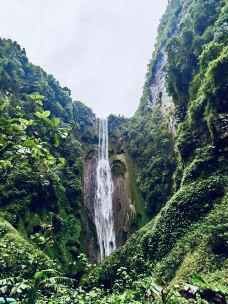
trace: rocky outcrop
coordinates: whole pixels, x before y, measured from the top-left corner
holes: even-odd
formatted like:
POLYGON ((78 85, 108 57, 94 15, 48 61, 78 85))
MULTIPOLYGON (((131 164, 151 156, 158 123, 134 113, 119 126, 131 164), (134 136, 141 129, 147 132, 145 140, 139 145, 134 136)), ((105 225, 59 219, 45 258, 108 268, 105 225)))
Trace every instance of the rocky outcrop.
POLYGON ((173 106, 172 98, 168 95, 165 84, 165 78, 166 74, 165 71, 165 67, 167 63, 167 55, 165 49, 166 45, 162 48, 161 48, 153 65, 153 77, 150 82, 149 85, 147 104, 148 108, 152 108, 153 104, 157 102, 159 102, 161 106, 161 110, 164 114, 169 108, 173 106))
POLYGON ((89 257, 91 262, 97 262, 97 252, 98 248, 97 241, 96 228, 94 218, 95 214, 94 209, 94 201, 96 193, 96 179, 97 157, 97 150, 92 148, 87 154, 85 158, 84 165, 84 202, 82 210, 82 219, 84 228, 83 241, 85 251, 89 257))
POLYGON ((129 176, 128 172, 127 163, 124 155, 123 154, 119 155, 115 155, 114 159, 111 163, 112 175, 114 189, 113 187, 113 210, 114 214, 115 224, 116 239, 117 247, 119 247, 125 243, 131 233, 131 224, 134 220, 135 216, 135 208, 131 192, 129 176))
POLYGON ((170 29, 167 22, 167 28, 162 30, 167 31, 167 37, 163 41, 160 46, 154 58, 150 67, 149 76, 146 87, 146 108, 151 110, 155 104, 159 103, 161 111, 165 118, 167 122, 168 128, 174 134, 176 130, 176 123, 174 114, 175 110, 174 104, 171 96, 168 94, 166 86, 166 71, 168 62, 166 49, 169 38, 179 34, 180 29, 181 25, 184 21, 186 15, 186 11, 189 4, 193 0, 188 0, 185 4, 180 6, 177 10, 175 14, 175 22, 170 23, 170 29))
MULTIPOLYGON (((111 163, 113 186, 113 210, 115 226, 116 240, 117 248, 123 245, 131 234, 131 225, 134 221, 135 217, 135 207, 131 192, 130 182, 126 160, 124 154, 116 155, 112 157, 111 163)), ((91 262, 98 262, 98 247, 95 220, 94 204, 96 193, 96 183, 97 153, 97 149, 92 149, 85 155, 84 168, 84 202, 82 210, 82 217, 84 229, 83 240, 84 248, 91 262)))
POLYGON ((166 74, 165 70, 167 62, 166 43, 159 51, 155 60, 152 67, 153 70, 152 77, 149 82, 148 86, 147 99, 147 108, 152 109, 155 104, 159 104, 161 112, 165 118, 167 122, 169 130, 173 133, 175 133, 175 120, 174 113, 175 111, 174 104, 171 97, 168 94, 166 87, 166 74))

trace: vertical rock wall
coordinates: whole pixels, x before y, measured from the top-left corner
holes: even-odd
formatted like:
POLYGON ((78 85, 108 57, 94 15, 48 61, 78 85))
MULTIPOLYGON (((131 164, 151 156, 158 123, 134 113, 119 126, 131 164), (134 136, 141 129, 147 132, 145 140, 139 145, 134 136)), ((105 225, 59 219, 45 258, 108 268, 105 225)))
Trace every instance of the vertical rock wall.
POLYGON ((153 66, 153 76, 149 81, 147 97, 147 108, 152 109, 155 104, 159 103, 161 112, 166 119, 168 123, 168 129, 173 133, 175 133, 175 129, 174 105, 172 99, 168 94, 166 87, 166 74, 165 69, 167 62, 166 45, 159 50, 156 60, 155 59, 153 66))
POLYGON ((95 215, 94 208, 94 201, 96 193, 96 179, 97 157, 97 150, 93 149, 87 153, 85 158, 84 165, 84 202, 82 210, 82 218, 84 229, 83 238, 82 242, 84 246, 85 251, 89 257, 91 262, 96 262, 98 257, 97 251, 98 251, 97 237, 96 232, 96 228, 94 219, 95 215))
MULTIPOLYGON (((169 28, 164 28, 163 31, 167 31, 167 36, 163 40, 151 65, 149 73, 150 76, 147 81, 146 89, 146 102, 145 107, 150 110, 152 109, 155 104, 159 103, 160 108, 163 115, 166 120, 168 125, 168 129, 174 134, 176 130, 176 123, 174 114, 175 110, 174 104, 172 98, 168 94, 166 86, 166 70, 168 62, 167 57, 167 50, 166 50, 169 37, 178 36, 180 29, 186 15, 186 11, 192 0, 186 0, 183 4, 179 6, 179 10, 175 11, 175 18, 169 26, 169 28)), ((168 22, 167 24, 165 27, 168 27, 168 22)), ((176 2, 180 2, 179 0, 176 2)))
MULTIPOLYGON (((113 185, 113 209, 115 225, 116 239, 117 247, 123 245, 131 233, 131 224, 134 220, 135 214, 135 208, 131 194, 130 187, 130 183, 126 161, 124 155, 115 155, 113 160, 111 162, 113 185), (123 170, 118 171, 118 165, 120 165, 123 170)), ((91 261, 92 262, 98 262, 98 248, 94 215, 94 203, 96 192, 96 178, 97 156, 97 150, 91 149, 85 157, 84 166, 84 202, 82 216, 84 227, 83 242, 85 250, 91 261)))
POLYGON ((127 164, 124 153, 120 155, 114 155, 115 159, 111 162, 113 185, 114 185, 113 194, 113 209, 115 222, 115 226, 117 247, 123 245, 131 234, 131 225, 134 220, 136 213, 131 191, 130 182, 127 164), (115 166, 117 167, 115 170, 115 166))

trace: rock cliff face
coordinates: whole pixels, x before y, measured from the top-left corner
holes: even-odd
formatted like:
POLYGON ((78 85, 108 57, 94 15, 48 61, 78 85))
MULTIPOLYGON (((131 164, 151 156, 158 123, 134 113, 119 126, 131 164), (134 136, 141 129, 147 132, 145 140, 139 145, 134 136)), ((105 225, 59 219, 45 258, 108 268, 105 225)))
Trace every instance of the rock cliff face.
POLYGON ((85 158, 84 165, 84 202, 82 210, 82 216, 84 228, 84 233, 82 242, 83 242, 85 250, 89 257, 92 262, 96 262, 98 257, 98 252, 97 254, 98 248, 97 241, 96 228, 94 219, 95 215, 94 208, 94 202, 96 191, 96 178, 97 156, 97 150, 93 149, 88 152, 85 158))
POLYGON ((115 155, 115 159, 111 162, 113 185, 114 186, 113 193, 113 209, 115 222, 115 226, 117 247, 123 245, 131 234, 131 225, 134 221, 136 213, 135 208, 134 202, 132 196, 130 185, 130 181, 128 171, 127 163, 124 155, 123 154, 119 155, 115 155))
POLYGON ((148 82, 146 96, 146 107, 147 111, 153 109, 154 104, 159 104, 160 110, 162 114, 166 120, 168 125, 168 129, 174 134, 176 129, 176 124, 174 114, 175 110, 174 105, 172 99, 168 94, 166 87, 166 73, 165 71, 167 62, 166 43, 164 43, 164 46, 159 50, 155 60, 151 68, 151 77, 148 82))
POLYGON ((165 68, 167 61, 167 55, 165 51, 165 47, 162 47, 159 51, 156 59, 153 66, 153 76, 151 80, 150 81, 148 90, 147 103, 148 108, 152 108, 153 104, 157 102, 160 102, 161 106, 161 110, 164 114, 167 110, 167 109, 173 106, 173 102, 171 97, 169 96, 168 95, 165 84, 165 68))
POLYGON ((168 127, 171 132, 175 134, 176 128, 176 124, 174 115, 175 109, 172 97, 168 94, 166 86, 166 72, 168 61, 167 50, 167 46, 168 38, 172 36, 178 36, 180 31, 181 25, 184 21, 185 16, 188 5, 193 1, 189 0, 183 5, 178 4, 173 12, 174 18, 171 23, 162 24, 160 25, 161 29, 159 30, 162 32, 167 32, 167 37, 165 37, 157 52, 154 53, 152 60, 152 64, 149 65, 148 76, 144 94, 146 94, 145 107, 150 110, 151 110, 156 103, 159 103, 160 109, 162 113, 167 121, 168 127))
POLYGON ((166 48, 166 43, 159 51, 156 59, 153 66, 153 76, 149 84, 148 89, 147 102, 147 106, 150 110, 154 104, 159 103, 161 112, 166 118, 168 122, 168 129, 173 133, 175 133, 175 126, 174 109, 174 105, 171 97, 168 95, 165 83, 166 81, 166 75, 165 70, 167 62, 167 55, 165 50, 166 48))
MULTIPOLYGON (((119 247, 125 243, 131 233, 131 225, 134 221, 135 215, 135 208, 130 189, 130 182, 125 155, 115 155, 111 161, 113 188, 113 210, 115 225, 116 239, 117 247, 119 247)), ((84 225, 84 230, 83 243, 86 252, 92 262, 98 262, 98 248, 96 230, 95 222, 94 203, 96 192, 96 178, 97 156, 97 149, 91 149, 86 155, 84 163, 84 200, 82 216, 84 225)))

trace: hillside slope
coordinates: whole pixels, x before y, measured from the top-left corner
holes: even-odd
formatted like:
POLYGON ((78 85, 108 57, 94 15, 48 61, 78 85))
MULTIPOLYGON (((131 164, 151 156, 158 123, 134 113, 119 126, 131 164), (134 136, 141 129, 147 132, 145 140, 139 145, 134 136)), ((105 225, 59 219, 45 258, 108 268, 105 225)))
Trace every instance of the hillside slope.
POLYGON ((227 279, 227 198, 227 159, 228 120, 227 113, 228 73, 228 50, 227 46, 228 32, 227 26, 228 14, 227 2, 223 1, 177 0, 170 3, 161 21, 157 43, 152 59, 148 67, 148 73, 140 106, 135 116, 124 125, 119 139, 123 148, 134 160, 138 175, 139 186, 147 202, 147 213, 155 218, 131 237, 123 247, 108 258, 88 276, 84 278, 84 285, 89 287, 101 284, 123 293, 128 289, 132 292, 129 301, 135 299, 146 303, 149 299, 146 294, 147 288, 154 297, 153 282, 170 289, 176 284, 191 283, 194 275, 201 275, 214 286, 224 285, 227 279))
POLYGON ((82 187, 82 180, 83 160, 82 155, 83 147, 94 142, 95 137, 94 126, 95 117, 91 110, 79 102, 73 102, 70 96, 70 90, 66 88, 61 88, 58 82, 52 76, 47 74, 39 67, 29 63, 24 50, 15 42, 0 38, 0 167, 0 216, 8 221, 26 238, 51 258, 57 261, 65 270, 73 275, 77 273, 72 264, 82 251, 82 245, 81 234, 83 229, 81 219, 81 207, 83 202, 82 187))

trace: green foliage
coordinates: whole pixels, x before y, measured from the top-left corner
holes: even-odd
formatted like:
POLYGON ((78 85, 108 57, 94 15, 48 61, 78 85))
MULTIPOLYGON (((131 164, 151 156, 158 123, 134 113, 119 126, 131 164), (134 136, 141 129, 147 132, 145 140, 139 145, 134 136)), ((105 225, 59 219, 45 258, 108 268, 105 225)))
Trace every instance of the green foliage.
POLYGON ((205 279, 203 277, 196 275, 194 275, 192 279, 192 283, 197 286, 203 289, 221 293, 225 295, 227 295, 228 294, 228 290, 227 288, 223 286, 219 286, 214 284, 207 283, 205 279))
POLYGON ((52 258, 59 262, 66 271, 75 260, 81 250, 81 222, 80 213, 82 202, 82 144, 93 141, 94 135, 93 124, 94 116, 92 111, 79 102, 73 102, 70 97, 70 91, 66 88, 61 88, 56 80, 51 75, 47 75, 42 69, 29 63, 24 50, 16 43, 10 40, 0 39, 0 132, 0 211, 3 217, 7 220, 34 244, 52 258))
POLYGON ((124 150, 122 144, 123 146, 122 137, 122 133, 124 126, 124 125, 127 120, 127 119, 122 116, 116 116, 111 114, 108 118, 109 130, 109 151, 115 154, 120 153, 120 154, 123 153, 124 150))
POLYGON ((42 290, 47 289, 57 292, 61 283, 61 288, 65 285, 71 285, 75 282, 72 279, 62 276, 60 272, 59 272, 54 269, 47 269, 45 270, 37 271, 34 275, 32 279, 26 279, 22 280, 19 278, 11 278, 0 280, 0 286, 5 289, 10 288, 10 294, 16 296, 16 297, 20 296, 20 300, 23 300, 24 303, 33 304, 37 303, 40 296, 42 290))
POLYGON ((224 5, 224 1, 211 0, 206 2, 198 0, 193 2, 188 9, 188 13, 185 13, 182 25, 181 32, 176 36, 171 37, 168 42, 167 46, 168 62, 166 78, 168 93, 171 95, 176 106, 176 114, 182 122, 187 113, 187 108, 189 101, 189 85, 198 68, 198 63, 200 63, 202 70, 206 68, 208 63, 212 60, 213 56, 217 56, 221 48, 221 44, 217 42, 212 42, 213 47, 203 46, 213 40, 213 32, 216 32, 217 28, 216 22, 219 17, 221 10, 224 5), (201 54, 203 49, 203 56, 201 54))
POLYGON ((47 257, 43 252, 39 250, 33 245, 28 241, 21 236, 8 222, 1 218, 0 223, 0 279, 8 278, 9 274, 13 277, 27 277, 30 275, 35 273, 37 269, 41 269, 41 267, 56 267, 56 264, 47 257))
MULTIPOLYGON (((140 292, 141 298, 135 293, 134 284, 141 286, 151 275, 154 282, 163 288, 164 292, 149 300, 153 303, 197 303, 214 302, 203 293, 199 292, 193 297, 187 299, 182 284, 191 283, 194 273, 205 276, 205 280, 204 291, 217 292, 216 297, 220 297, 227 277, 227 207, 226 187, 227 181, 226 157, 227 145, 227 63, 227 49, 225 41, 227 40, 227 4, 223 1, 196 1, 172 1, 167 11, 172 13, 163 17, 162 25, 169 24, 169 17, 176 27, 167 43, 167 31, 162 37, 150 66, 139 111, 133 118, 123 121, 118 128, 120 143, 120 149, 128 152, 133 161, 138 185, 148 206, 147 212, 154 219, 131 236, 124 246, 115 252, 83 278, 82 285, 89 289, 102 285, 107 289, 112 289, 112 295, 130 290, 134 292, 130 301, 138 300, 146 304, 148 299, 143 298, 143 291, 140 292), (177 118, 177 131, 174 136, 168 131, 166 117, 161 113, 159 101, 153 105, 152 110, 146 110, 147 94, 155 72, 154 68, 159 60, 160 45, 167 46, 168 62, 166 68, 167 86, 175 104, 175 114, 177 118), (173 20, 175 11, 177 20, 173 20), (220 30, 220 26, 224 29, 225 33, 220 30)), ((224 302, 224 297, 216 300, 224 302)), ((156 293, 153 288, 152 295, 156 293)))
POLYGON ((199 287, 199 292, 203 298, 204 297, 208 298, 209 301, 211 297, 212 298, 217 301, 226 302, 228 294, 228 288, 224 286, 219 285, 215 283, 213 284, 207 283, 207 282, 202 276, 194 275, 192 279, 192 283, 197 286, 199 287))
POLYGON ((29 63, 24 52, 17 44, 5 39, 0 39, 0 215, 16 227, 18 232, 5 220, 0 221, 0 282, 11 291, 13 287, 17 295, 22 291, 22 301, 42 303, 122 303, 170 303, 190 303, 201 304, 224 300, 227 295, 225 284, 227 279, 227 165, 226 161, 227 143, 227 99, 228 68, 227 28, 228 16, 227 0, 172 0, 160 24, 156 47, 150 63, 139 109, 134 117, 129 119, 119 116, 109 115, 111 153, 115 154, 126 153, 126 167, 120 160, 114 159, 112 168, 114 173, 124 175, 128 169, 133 196, 136 202, 137 212, 143 223, 151 218, 147 224, 131 236, 124 246, 116 251, 97 266, 90 265, 86 257, 81 254, 81 219, 83 159, 82 153, 85 146, 96 143, 95 118, 91 111, 80 102, 72 102, 69 89, 60 87, 57 81, 41 69, 29 63), (166 87, 174 102, 177 130, 170 131, 170 113, 164 113, 159 100, 155 101, 151 110, 146 107, 156 70, 166 49, 167 56, 166 65, 162 72, 166 74, 166 87), (80 286, 71 286, 72 280, 58 272, 60 267, 70 276, 80 280, 80 286), (196 291, 193 297, 186 288, 191 283, 196 291), (208 294, 217 297, 211 299, 208 294), (49 273, 46 269, 54 269, 49 273))
POLYGON ((140 190, 139 189, 139 184, 137 183, 136 168, 134 163, 134 159, 133 159, 128 155, 130 154, 126 154, 125 160, 126 158, 127 172, 129 178, 131 194, 134 202, 135 202, 136 212, 137 213, 136 218, 136 226, 134 222, 134 228, 138 229, 140 228, 147 223, 149 219, 146 213, 145 208, 145 201, 140 190))
POLYGON ((111 164, 111 169, 113 174, 116 175, 120 175, 124 176, 126 172, 126 166, 124 162, 120 160, 116 159, 118 160, 113 160, 111 164))
POLYGON ((130 155, 136 164, 135 169, 137 173, 136 177, 138 184, 138 186, 143 195, 146 202, 146 213, 150 218, 157 214, 172 193, 172 175, 175 169, 175 161, 173 139, 171 132, 167 128, 167 123, 163 118, 159 106, 156 106, 151 114, 148 114, 147 118, 137 117, 130 119, 123 130, 123 146, 130 155))

